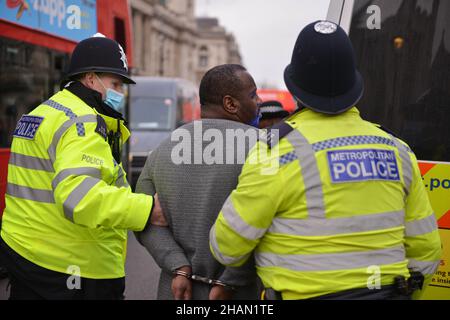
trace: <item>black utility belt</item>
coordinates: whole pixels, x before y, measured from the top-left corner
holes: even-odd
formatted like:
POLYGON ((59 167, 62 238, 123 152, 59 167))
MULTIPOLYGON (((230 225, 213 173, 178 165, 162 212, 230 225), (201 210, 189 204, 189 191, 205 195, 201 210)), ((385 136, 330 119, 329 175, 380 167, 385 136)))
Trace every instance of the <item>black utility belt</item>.
MULTIPOLYGON (((421 290, 423 286, 424 282, 424 277, 422 273, 413 271, 410 271, 410 276, 407 280, 404 276, 398 276, 394 278, 394 284, 381 287, 381 290, 391 290, 397 294, 403 296, 410 296, 417 290, 421 290)), ((272 288, 265 288, 261 296, 261 300, 282 300, 282 296, 281 292, 273 290, 272 288)), ((350 293, 354 293, 361 292, 367 293, 368 288, 359 288, 330 294, 313 298, 311 300, 318 299, 322 299, 328 297, 333 297, 337 298, 341 295, 346 295, 350 293)))

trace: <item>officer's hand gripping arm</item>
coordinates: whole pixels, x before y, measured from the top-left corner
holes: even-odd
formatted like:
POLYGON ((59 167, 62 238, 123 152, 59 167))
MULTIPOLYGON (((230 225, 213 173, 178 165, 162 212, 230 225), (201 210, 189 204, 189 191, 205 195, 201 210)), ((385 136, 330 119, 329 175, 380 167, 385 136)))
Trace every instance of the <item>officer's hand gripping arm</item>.
MULTIPOLYGON (((170 273, 179 268, 185 266, 189 266, 190 264, 183 249, 178 244, 175 240, 171 231, 170 228, 166 227, 157 226, 150 223, 142 232, 135 232, 135 235, 138 240, 148 251, 160 268, 170 273)), ((153 172, 156 154, 157 151, 153 151, 149 156, 141 173, 137 182, 136 188, 136 192, 150 195, 154 195, 156 191, 153 180, 153 172)))

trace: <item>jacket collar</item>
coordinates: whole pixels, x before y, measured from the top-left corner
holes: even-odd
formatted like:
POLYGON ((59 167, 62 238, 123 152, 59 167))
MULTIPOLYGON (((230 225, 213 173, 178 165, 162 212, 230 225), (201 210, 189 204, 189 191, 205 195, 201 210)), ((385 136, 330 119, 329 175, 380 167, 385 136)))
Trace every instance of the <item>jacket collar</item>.
POLYGON ((316 112, 312 110, 307 108, 303 108, 302 110, 298 111, 293 114, 286 120, 291 121, 297 120, 298 121, 309 119, 320 119, 338 117, 355 117, 360 118, 360 113, 356 106, 354 107, 353 107, 347 111, 338 115, 330 115, 316 112))
POLYGON ((126 125, 127 125, 126 121, 123 119, 122 115, 103 103, 102 99, 101 94, 94 90, 87 88, 79 82, 75 81, 68 84, 65 89, 70 92, 68 93, 74 95, 87 105, 92 108, 95 113, 100 116, 105 120, 107 127, 108 131, 118 132, 120 130, 121 135, 122 139, 122 143, 125 143, 129 138, 131 134, 129 130, 126 125))
POLYGON ((124 120, 122 114, 116 111, 107 105, 103 102, 102 97, 100 93, 94 90, 88 88, 78 81, 73 81, 68 83, 65 88, 78 97, 84 102, 88 105, 94 109, 100 114, 105 115, 109 117, 117 119, 124 120))

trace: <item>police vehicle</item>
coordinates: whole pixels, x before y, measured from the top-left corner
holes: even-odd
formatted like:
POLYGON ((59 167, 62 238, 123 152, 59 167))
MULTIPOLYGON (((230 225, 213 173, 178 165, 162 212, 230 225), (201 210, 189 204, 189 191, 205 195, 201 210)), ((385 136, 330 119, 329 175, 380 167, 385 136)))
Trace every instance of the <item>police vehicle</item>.
MULTIPOLYGON (((407 142, 418 158, 424 181, 437 218, 443 245, 443 254, 440 266, 424 296, 425 299, 450 299, 450 104, 450 5, 450 1, 446 0, 330 0, 327 19, 341 25, 348 32, 354 46, 358 67, 365 81, 365 92, 358 106, 364 119, 380 124, 397 136, 407 142)), ((335 154, 329 162, 333 164, 334 180, 345 181, 362 175, 377 176, 384 176, 390 179, 396 179, 396 173, 388 154, 378 156, 367 149, 365 154, 335 154)))

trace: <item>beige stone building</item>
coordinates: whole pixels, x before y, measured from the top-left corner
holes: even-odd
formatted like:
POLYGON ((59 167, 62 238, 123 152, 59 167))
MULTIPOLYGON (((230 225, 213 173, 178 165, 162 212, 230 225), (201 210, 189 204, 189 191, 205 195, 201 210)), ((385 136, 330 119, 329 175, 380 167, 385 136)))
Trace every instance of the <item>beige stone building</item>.
POLYGON ((233 35, 227 32, 224 27, 220 26, 217 18, 197 18, 197 29, 198 33, 197 44, 197 58, 198 56, 196 75, 198 84, 205 72, 211 68, 217 65, 228 63, 242 64, 242 61, 238 46, 233 35))
POLYGON ((134 61, 134 69, 133 73, 137 75, 144 75, 174 77, 179 77, 195 81, 195 60, 196 36, 196 27, 194 13, 194 0, 130 0, 133 29, 134 61))
POLYGON ((195 18, 195 0, 129 0, 131 9, 134 47, 133 74, 138 75, 173 77, 178 77, 198 83, 205 72, 215 65, 227 63, 241 63, 241 59, 238 46, 235 41, 233 36, 220 26, 217 19, 211 18, 195 18))

